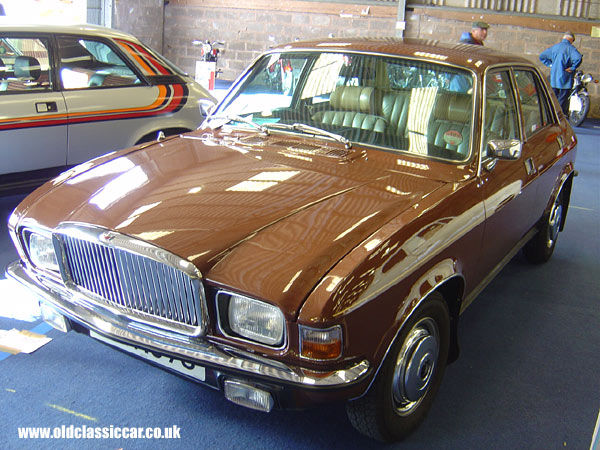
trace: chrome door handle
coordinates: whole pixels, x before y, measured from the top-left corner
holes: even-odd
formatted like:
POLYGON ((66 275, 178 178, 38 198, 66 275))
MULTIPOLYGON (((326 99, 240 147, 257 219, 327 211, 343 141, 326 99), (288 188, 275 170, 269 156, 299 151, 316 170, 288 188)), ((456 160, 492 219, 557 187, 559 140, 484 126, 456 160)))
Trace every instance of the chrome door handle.
POLYGON ((532 158, 530 157, 531 158, 527 158, 524 162, 527 174, 528 175, 530 176, 536 173, 536 169, 532 158))

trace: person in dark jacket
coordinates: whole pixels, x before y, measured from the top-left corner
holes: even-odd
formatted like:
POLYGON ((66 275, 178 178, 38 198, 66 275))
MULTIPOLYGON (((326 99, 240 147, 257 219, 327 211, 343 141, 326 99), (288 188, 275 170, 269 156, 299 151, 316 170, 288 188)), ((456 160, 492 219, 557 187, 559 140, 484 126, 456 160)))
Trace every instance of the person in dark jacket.
POLYGON ((471 44, 476 45, 484 45, 483 43, 487 36, 489 26, 490 25, 483 21, 477 21, 472 24, 472 28, 471 32, 465 32, 461 35, 460 42, 461 43, 471 44))
POLYGON ((560 42, 550 47, 542 52, 539 57, 540 61, 545 65, 551 67, 550 78, 550 83, 564 112, 568 112, 568 98, 571 87, 572 88, 574 72, 582 61, 582 56, 573 44, 575 38, 573 32, 565 32, 560 42))

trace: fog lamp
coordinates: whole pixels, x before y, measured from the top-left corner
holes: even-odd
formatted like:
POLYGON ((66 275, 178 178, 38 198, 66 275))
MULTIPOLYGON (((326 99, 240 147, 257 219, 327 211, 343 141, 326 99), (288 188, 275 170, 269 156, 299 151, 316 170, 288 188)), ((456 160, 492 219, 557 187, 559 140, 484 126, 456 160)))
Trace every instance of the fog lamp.
POLYGON ((224 385, 224 393, 226 398, 236 404, 264 412, 270 412, 274 405, 274 400, 271 394, 266 391, 242 382, 230 380, 225 380, 224 385))
POLYGON ((342 350, 342 330, 340 326, 336 326, 326 329, 318 329, 299 325, 300 337, 300 351, 301 357, 316 360, 324 360, 335 359, 341 356, 342 350))
POLYGON ((43 320, 54 328, 58 330, 66 333, 71 329, 70 325, 66 318, 61 314, 52 306, 44 302, 40 302, 40 311, 42 315, 43 320))

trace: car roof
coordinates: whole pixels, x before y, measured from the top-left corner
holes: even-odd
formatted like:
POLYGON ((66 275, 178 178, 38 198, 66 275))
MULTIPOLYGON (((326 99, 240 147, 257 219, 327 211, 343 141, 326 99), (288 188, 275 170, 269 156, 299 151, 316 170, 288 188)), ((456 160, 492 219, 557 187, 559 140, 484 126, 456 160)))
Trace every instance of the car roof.
POLYGON ((483 73, 488 66, 503 64, 533 65, 531 60, 515 55, 501 52, 487 47, 469 44, 446 42, 434 40, 389 37, 375 38, 364 37, 366 38, 329 38, 321 40, 299 41, 278 46, 274 50, 279 51, 286 49, 328 51, 361 52, 404 56, 440 62, 466 67, 476 72, 483 73))
POLYGON ((64 34, 74 34, 94 36, 100 36, 112 38, 123 38, 138 41, 135 37, 130 34, 110 28, 94 25, 87 24, 67 25, 30 24, 16 24, 8 22, 6 16, 0 19, 0 33, 12 32, 17 33, 41 33, 64 34))

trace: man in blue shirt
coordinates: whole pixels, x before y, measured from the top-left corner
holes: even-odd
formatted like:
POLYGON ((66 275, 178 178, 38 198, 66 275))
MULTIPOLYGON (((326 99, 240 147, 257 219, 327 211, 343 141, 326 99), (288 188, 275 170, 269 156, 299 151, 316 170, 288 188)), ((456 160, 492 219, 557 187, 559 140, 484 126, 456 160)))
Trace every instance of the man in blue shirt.
POLYGON ((562 41, 552 46, 541 53, 539 57, 540 61, 547 66, 551 67, 550 78, 550 83, 564 112, 567 113, 568 109, 567 102, 570 90, 572 86, 574 73, 577 68, 582 62, 582 56, 573 45, 575 38, 573 32, 565 32, 562 41))
POLYGON ((489 24, 483 21, 477 21, 472 24, 472 28, 471 32, 465 32, 462 34, 459 42, 464 43, 476 45, 484 45, 483 42, 486 39, 489 27, 489 24))

